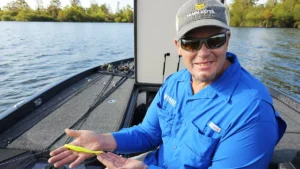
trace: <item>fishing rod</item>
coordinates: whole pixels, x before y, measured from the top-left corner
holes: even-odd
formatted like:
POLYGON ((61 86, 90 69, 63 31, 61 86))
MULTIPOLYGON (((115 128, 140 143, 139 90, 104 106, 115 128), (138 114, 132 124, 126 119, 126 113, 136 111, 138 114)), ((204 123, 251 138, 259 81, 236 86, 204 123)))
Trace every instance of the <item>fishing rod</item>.
POLYGON ((179 55, 178 54, 178 59, 177 72, 178 72, 181 58, 183 56, 179 55))
POLYGON ((0 148, 4 148, 5 147, 12 142, 21 135, 29 129, 27 128, 32 126, 27 124, 35 124, 36 120, 48 115, 56 109, 62 105, 67 102, 73 97, 80 93, 82 91, 94 84, 105 76, 101 74, 97 77, 91 80, 86 78, 86 79, 88 83, 85 84, 81 87, 77 89, 73 87, 71 91, 64 96, 60 96, 57 100, 60 102, 55 102, 52 104, 46 107, 41 111, 44 113, 38 113, 34 115, 32 115, 28 118, 20 123, 15 125, 0 135, 1 140, 0 141, 0 148))
MULTIPOLYGON (((78 124, 80 126, 88 116, 91 111, 93 110, 100 104, 111 94, 127 80, 129 78, 126 76, 122 77, 118 82, 114 83, 112 88, 105 93, 109 85, 112 82, 113 76, 112 75, 108 82, 106 83, 104 88, 102 89, 97 97, 91 105, 89 109, 78 121, 73 124, 71 128, 78 128, 78 124)), ((48 153, 53 150, 50 149, 51 145, 52 146, 66 134, 64 133, 59 137, 45 149, 22 157, 10 160, 0 163, 0 168, 8 164, 17 162, 18 161, 35 157, 40 154, 47 153, 48 153)), ((96 160, 97 159, 92 159, 89 161, 84 162, 84 164, 87 164, 92 162, 96 160)), ((133 71, 129 70, 128 72, 128 76, 131 76, 133 73, 133 71)), ((70 141, 70 137, 65 141, 70 141)), ((26 165, 28 164, 23 164, 26 165)))
MULTIPOLYGON (((127 76, 123 76, 117 83, 114 83, 112 80, 114 76, 112 75, 109 80, 105 85, 104 87, 100 92, 97 97, 91 105, 89 109, 69 128, 72 129, 79 129, 83 124, 91 112, 99 105, 112 93, 125 82, 128 78, 129 75, 129 77, 134 73, 133 71, 129 69, 127 73, 127 76), (104 93, 107 89, 110 83, 113 82, 113 87, 105 93, 104 93)), ((67 134, 63 133, 60 136, 50 144, 47 148, 48 149, 51 147, 64 136, 67 134)), ((66 141, 64 142, 66 143, 70 142, 72 138, 68 137, 66 141)))
MULTIPOLYGON (((97 103, 99 102, 102 97, 103 97, 104 93, 112 82, 112 80, 114 76, 112 75, 100 92, 97 96, 96 98, 89 108, 86 113, 71 126, 70 129, 72 129, 76 130, 80 128, 86 120, 89 115, 98 105, 97 103)), ((71 139, 73 138, 69 137, 68 138, 65 142, 65 144, 71 141, 71 139)), ((50 147, 57 142, 55 140, 51 145, 47 146, 50 147)), ((58 138, 56 139, 58 140, 62 138, 60 137, 58 138)), ((66 135, 65 134, 64 132, 62 136, 66 135)))
POLYGON ((134 77, 130 76, 133 74, 129 75, 129 71, 134 71, 134 66, 130 67, 130 61, 129 61, 125 64, 124 65, 122 61, 119 66, 114 66, 110 64, 105 64, 100 66, 98 72, 99 73, 106 75, 112 75, 116 76, 125 77, 133 79, 134 77))
MULTIPOLYGON (((119 66, 118 68, 114 66, 106 66, 108 67, 116 74, 120 76, 121 75, 122 77, 115 84, 112 80, 114 76, 113 73, 110 78, 98 95, 91 105, 87 112, 77 121, 70 127, 73 128, 77 128, 82 125, 90 113, 92 111, 100 104, 111 94, 121 86, 127 79, 131 77, 134 72, 133 67, 131 68, 129 64, 129 63, 119 66), (111 89, 107 90, 110 85, 111 83, 112 85, 111 89)), ((31 152, 31 154, 30 155, 26 155, 22 157, 17 157, 13 159, 5 161, 0 163, 0 169, 1 167, 11 163, 15 163, 16 161, 25 160, 41 154, 49 153, 51 150, 51 146, 52 146, 66 134, 64 132, 62 135, 53 142, 45 149, 39 151, 31 152)), ((101 74, 98 78, 92 79, 94 80, 87 79, 89 83, 85 85, 84 86, 84 87, 78 90, 76 90, 75 94, 70 94, 73 95, 73 96, 77 94, 85 88, 86 88, 97 81, 103 78, 105 74, 101 74)), ((68 95, 67 99, 63 99, 64 104, 68 99, 69 101, 70 96, 71 95, 68 95)), ((12 138, 6 140, 9 140, 9 142, 13 141, 15 137, 12 138)), ((69 137, 66 141, 70 141, 69 137)), ((28 164, 23 164, 26 165, 28 164)))
MULTIPOLYGON (((118 82, 113 84, 113 87, 104 94, 99 95, 87 112, 77 121, 69 128, 72 129, 78 130, 83 124, 86 120, 90 113, 99 105, 111 94, 119 87, 129 78, 127 77, 122 77, 118 82)), ((49 146, 48 146, 49 148, 53 145, 60 139, 66 134, 64 132, 63 135, 60 137, 49 146)), ((72 139, 73 138, 69 137, 68 138, 65 142, 65 143, 69 143, 72 139)))
POLYGON ((165 53, 164 56, 164 60, 163 69, 163 73, 162 73, 163 75, 162 80, 162 84, 164 80, 165 71, 166 57, 171 55, 169 54, 171 53, 165 53))

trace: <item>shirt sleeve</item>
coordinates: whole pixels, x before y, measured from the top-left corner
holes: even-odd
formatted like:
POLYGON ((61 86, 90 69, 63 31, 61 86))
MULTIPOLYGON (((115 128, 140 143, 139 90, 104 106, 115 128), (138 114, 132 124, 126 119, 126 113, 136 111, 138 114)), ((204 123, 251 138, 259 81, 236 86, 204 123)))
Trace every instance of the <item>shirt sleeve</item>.
POLYGON ((128 128, 123 129, 118 132, 113 132, 112 134, 114 137, 117 143, 117 150, 115 150, 119 153, 125 153, 142 152, 150 150, 156 147, 162 143, 161 134, 157 112, 157 105, 160 101, 161 97, 162 86, 159 91, 156 95, 154 99, 149 107, 145 116, 141 124, 128 128))
MULTIPOLYGON (((234 168, 249 169, 268 168, 272 155, 278 139, 278 129, 274 110, 272 106, 268 103, 261 100, 257 100, 250 105, 247 111, 249 111, 246 123, 243 124, 237 129, 220 140, 220 142, 216 150, 213 158, 212 163, 209 169, 217 169, 221 168, 232 169, 234 168)), ((244 121, 242 119, 240 123, 244 121)))
POLYGON ((164 169, 164 168, 152 165, 149 165, 147 169, 164 169))

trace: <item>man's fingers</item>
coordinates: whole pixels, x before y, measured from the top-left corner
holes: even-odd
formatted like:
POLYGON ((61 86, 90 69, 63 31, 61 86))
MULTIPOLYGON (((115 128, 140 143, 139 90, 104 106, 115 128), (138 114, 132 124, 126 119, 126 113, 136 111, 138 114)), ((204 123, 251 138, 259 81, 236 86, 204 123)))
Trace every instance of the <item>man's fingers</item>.
POLYGON ((59 161, 64 158, 70 156, 73 152, 69 150, 68 150, 61 152, 61 153, 56 155, 52 157, 47 161, 50 163, 56 163, 54 162, 59 161))
POLYGON ((118 161, 121 157, 118 156, 112 153, 107 152, 109 153, 105 154, 111 159, 114 161, 118 161))
POLYGON ((124 162, 128 159, 119 156, 113 153, 109 152, 107 154, 110 158, 118 163, 126 163, 124 162))
POLYGON ((97 159, 101 161, 103 160, 103 155, 97 155, 97 159))
POLYGON ((103 159, 108 159, 106 160, 112 161, 110 157, 107 153, 104 153, 100 154, 103 159))
POLYGON ((69 165, 70 168, 73 168, 81 164, 87 157, 83 156, 79 156, 76 160, 69 165))
POLYGON ((72 154, 67 157, 59 161, 54 163, 54 167, 58 168, 59 167, 66 164, 70 163, 76 160, 78 156, 74 154, 72 154))
POLYGON ((69 129, 65 129, 65 132, 68 136, 73 137, 79 137, 81 133, 80 131, 76 130, 69 129))
POLYGON ((62 152, 66 151, 67 149, 65 147, 61 147, 57 149, 51 152, 50 151, 50 156, 54 156, 61 153, 62 152))
POLYGON ((111 169, 116 169, 117 168, 113 161, 104 153, 99 155, 98 154, 97 159, 108 168, 111 169))

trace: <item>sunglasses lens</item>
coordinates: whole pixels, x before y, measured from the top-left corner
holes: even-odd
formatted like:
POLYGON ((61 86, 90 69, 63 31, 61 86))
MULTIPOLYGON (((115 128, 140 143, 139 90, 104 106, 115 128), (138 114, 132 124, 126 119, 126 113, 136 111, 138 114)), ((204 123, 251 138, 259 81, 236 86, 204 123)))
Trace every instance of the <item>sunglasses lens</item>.
POLYGON ((218 35, 208 38, 207 41, 207 47, 211 49, 215 49, 220 47, 224 45, 226 42, 226 35, 224 34, 220 34, 222 35, 218 35))
POLYGON ((207 48, 210 49, 214 49, 218 48, 222 46, 226 43, 227 39, 227 31, 226 33, 220 34, 214 36, 208 37, 210 38, 196 39, 181 39, 181 48, 187 51, 188 51, 192 52, 197 51, 201 48, 203 42, 204 43, 205 43, 207 48))
POLYGON ((181 48, 187 51, 196 51, 198 50, 200 41, 198 40, 192 40, 182 39, 181 42, 181 48))

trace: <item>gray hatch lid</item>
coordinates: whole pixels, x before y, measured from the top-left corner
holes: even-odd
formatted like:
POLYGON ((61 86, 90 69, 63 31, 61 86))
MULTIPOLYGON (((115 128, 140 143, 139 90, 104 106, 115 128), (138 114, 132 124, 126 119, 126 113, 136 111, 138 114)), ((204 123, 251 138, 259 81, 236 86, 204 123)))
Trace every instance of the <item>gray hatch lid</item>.
MULTIPOLYGON (((187 0, 153 0, 149 1, 145 0, 135 0, 135 52, 136 74, 136 82, 144 84, 161 84, 165 78, 169 76, 171 73, 176 72, 178 67, 179 57, 174 43, 174 39, 176 38, 175 17, 178 10, 187 0), (163 77, 164 59, 166 55, 165 72, 163 77), (169 53, 169 56, 166 54, 169 53)), ((179 69, 184 67, 180 60, 179 69)))

